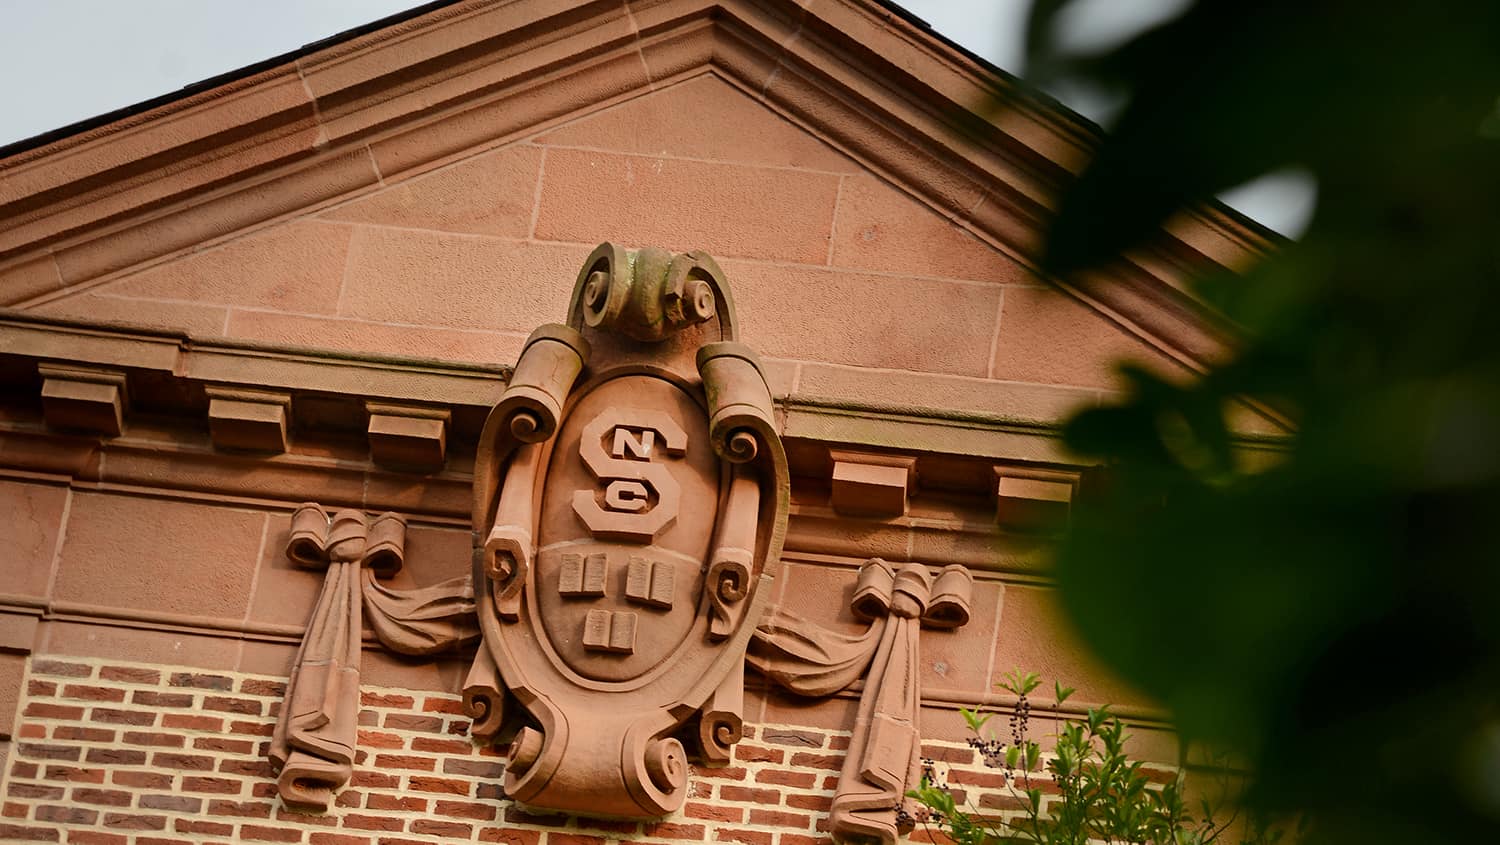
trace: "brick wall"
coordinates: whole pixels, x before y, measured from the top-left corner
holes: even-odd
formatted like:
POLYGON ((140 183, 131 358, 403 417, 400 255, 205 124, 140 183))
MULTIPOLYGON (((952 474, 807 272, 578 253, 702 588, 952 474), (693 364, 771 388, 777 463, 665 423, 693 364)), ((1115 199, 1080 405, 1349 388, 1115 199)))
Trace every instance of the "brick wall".
MULTIPOLYGON (((184 842, 229 841, 358 845, 468 841, 536 845, 604 845, 605 841, 729 842, 747 845, 817 845, 828 842, 827 813, 850 736, 845 732, 772 725, 749 725, 730 768, 694 771, 691 796, 682 811, 660 822, 606 821, 527 813, 500 795, 503 755, 472 744, 457 696, 366 686, 360 720, 360 752, 352 782, 338 794, 334 809, 324 816, 290 812, 276 798, 273 773, 264 756, 283 692, 282 678, 123 662, 34 656, 30 660, 4 781, 0 840, 153 845, 184 842)), ((923 747, 944 778, 978 808, 1009 808, 1001 776, 978 765, 973 751, 959 743, 931 743, 923 747)), ((913 840, 930 840, 920 829, 913 840)))

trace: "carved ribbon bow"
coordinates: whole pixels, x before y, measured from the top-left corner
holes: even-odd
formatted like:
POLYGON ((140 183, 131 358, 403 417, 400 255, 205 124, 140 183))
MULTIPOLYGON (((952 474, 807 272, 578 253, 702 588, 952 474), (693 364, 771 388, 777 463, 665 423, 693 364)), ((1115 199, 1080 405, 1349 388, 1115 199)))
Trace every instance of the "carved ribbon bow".
POLYGON ((850 606, 855 615, 872 623, 862 636, 839 635, 794 614, 778 611, 758 627, 748 658, 750 666, 790 691, 809 696, 827 696, 866 676, 848 755, 833 802, 831 819, 834 835, 843 838, 872 838, 889 845, 912 827, 906 792, 919 778, 920 731, 919 628, 958 628, 969 621, 973 578, 964 566, 947 566, 934 578, 923 564, 907 563, 896 567, 874 558, 862 567, 850 606))

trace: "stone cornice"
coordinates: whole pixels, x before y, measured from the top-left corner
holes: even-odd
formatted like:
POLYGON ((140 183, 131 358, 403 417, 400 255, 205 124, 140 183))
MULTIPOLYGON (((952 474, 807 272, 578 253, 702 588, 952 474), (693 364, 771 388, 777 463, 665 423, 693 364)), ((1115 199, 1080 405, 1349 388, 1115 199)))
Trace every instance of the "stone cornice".
MULTIPOLYGON (((1053 197, 1086 159, 1096 136, 1092 126, 975 63, 930 33, 873 0, 830 0, 804 5, 784 0, 642 0, 632 3, 523 1, 509 3, 460 2, 299 56, 292 61, 0 160, 0 303, 35 303, 109 279, 119 272, 329 203, 392 178, 523 137, 566 119, 689 76, 714 72, 883 176, 987 243, 1030 265, 1053 197), (1002 104, 982 120, 973 114, 994 101, 1002 104)), ((1272 246, 1257 230, 1220 211, 1208 209, 1176 219, 1162 243, 1134 256, 1119 272, 1128 283, 1075 295, 1135 335, 1191 368, 1201 369, 1234 333, 1183 289, 1182 278, 1211 266, 1244 266, 1272 246)))

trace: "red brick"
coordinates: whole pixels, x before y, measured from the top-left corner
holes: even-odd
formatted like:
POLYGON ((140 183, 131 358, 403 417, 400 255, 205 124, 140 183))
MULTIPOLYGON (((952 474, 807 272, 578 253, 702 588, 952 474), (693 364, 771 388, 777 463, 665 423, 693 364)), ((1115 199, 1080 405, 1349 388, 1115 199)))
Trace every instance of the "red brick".
POLYGON ((473 752, 474 748, 470 742, 455 740, 436 739, 424 737, 417 737, 412 740, 411 746, 413 750, 432 753, 466 755, 473 752))
POLYGON ((164 837, 137 836, 134 841, 136 845, 196 845, 192 840, 164 837))
POLYGON ((38 764, 19 761, 12 763, 11 773, 13 777, 30 779, 36 777, 39 770, 38 764))
POLYGON ((380 769, 399 769, 423 771, 433 771, 437 763, 433 758, 410 755, 380 754, 375 757, 374 766, 380 769))
POLYGON ((417 834, 465 839, 470 837, 473 826, 469 824, 422 819, 411 822, 409 832, 417 834))
POLYGON ((87 751, 86 762, 108 765, 143 765, 147 758, 146 752, 132 750, 108 748, 92 748, 87 751))
POLYGON ((476 785, 475 797, 479 799, 499 801, 504 800, 505 796, 499 783, 488 782, 486 783, 480 783, 476 785))
POLYGON ((39 658, 32 661, 32 674, 42 675, 81 678, 92 676, 92 667, 85 665, 50 659, 39 658))
POLYGON ((175 776, 152 772, 130 771, 117 771, 111 775, 111 782, 124 786, 152 789, 165 789, 171 786, 175 776))
POLYGON ((240 789, 240 781, 220 778, 188 776, 183 779, 182 790, 192 792, 201 792, 219 794, 237 794, 240 789))
POLYGON ((428 799, 424 798, 395 795, 387 795, 379 793, 370 793, 365 796, 364 806, 368 809, 387 810, 410 812, 425 812, 428 804, 428 799))
POLYGON ((170 768, 197 771, 213 771, 215 758, 203 755, 193 755, 177 753, 159 752, 152 757, 152 765, 161 768, 170 768))
POLYGON ((198 834, 210 836, 229 836, 233 830, 232 825, 222 823, 187 819, 177 819, 174 823, 174 828, 178 833, 193 834, 198 834))
POLYGON ((27 817, 29 813, 29 806, 23 803, 6 801, 0 807, 0 816, 8 818, 14 818, 23 819, 27 817))
POLYGON ((213 732, 222 732, 224 724, 222 719, 215 717, 181 714, 165 714, 162 719, 162 727, 168 728, 213 732))
POLYGON ((135 690, 131 696, 132 703, 150 707, 192 707, 194 700, 194 696, 186 693, 165 693, 148 690, 135 690))
POLYGON ((57 684, 49 682, 32 679, 28 681, 27 693, 30 697, 46 697, 54 695, 57 690, 57 684))
POLYGON ((1029 801, 1021 797, 1004 793, 984 793, 979 796, 978 805, 984 809, 1007 810, 1022 810, 1029 808, 1029 801))
POLYGON ((435 712, 462 716, 467 715, 461 700, 442 698, 428 698, 424 700, 423 708, 424 712, 435 712))
POLYGON ((107 833, 97 831, 69 830, 68 835, 68 845, 124 845, 130 840, 126 835, 107 833))
POLYGON ((274 779, 277 773, 273 764, 267 759, 253 759, 249 760, 226 760, 219 763, 217 770, 221 773, 253 778, 274 779))
POLYGON ((67 698, 94 701, 123 702, 125 698, 125 691, 117 688, 86 685, 68 684, 63 689, 63 697, 67 698))
POLYGON ((728 785, 724 785, 719 788, 719 795, 722 800, 752 803, 764 805, 776 805, 780 803, 781 794, 778 790, 750 788, 728 785))
POLYGON ((109 806, 129 806, 132 799, 131 793, 122 791, 75 787, 72 791, 70 796, 73 801, 89 804, 109 806))
POLYGON ((46 785, 17 783, 12 782, 7 788, 7 793, 10 797, 19 798, 47 800, 61 800, 64 794, 64 787, 46 785))
POLYGON ((756 782, 803 788, 812 788, 816 781, 816 777, 813 773, 805 772, 766 769, 758 772, 755 777, 756 782))
POLYGON ((46 821, 61 824, 89 825, 95 822, 99 814, 97 810, 77 807, 49 806, 42 806, 35 809, 34 816, 37 821, 46 821))
POLYGON ((47 760, 78 760, 83 750, 76 746, 30 743, 17 743, 16 748, 17 752, 24 757, 47 760))
POLYGON ((974 748, 957 748, 947 745, 934 745, 930 743, 922 743, 922 756, 940 763, 951 763, 957 766, 974 766, 974 748))
POLYGON ((487 827, 478 831, 477 838, 479 842, 498 843, 503 843, 503 845, 538 845, 541 835, 539 831, 517 829, 506 827, 487 827))
POLYGON ((758 809, 751 809, 749 815, 749 824, 758 825, 800 829, 807 829, 812 819, 806 815, 781 811, 758 809))
POLYGON ((29 739, 44 739, 48 736, 45 726, 35 723, 28 723, 22 725, 16 738, 29 739))
POLYGON ((317 831, 312 833, 309 840, 310 845, 368 845, 371 841, 370 837, 317 831))
POLYGON ((463 795, 469 795, 470 786, 467 782, 434 777, 412 776, 409 780, 409 789, 416 791, 463 795))
POLYGON ((832 796, 824 795, 800 795, 795 794, 786 796, 787 806, 819 812, 826 812, 831 809, 832 801, 832 796))
POLYGON ((46 766, 44 777, 49 780, 58 780, 74 782, 102 784, 104 781, 104 771, 99 769, 59 766, 46 766))
POLYGON ((442 728, 442 722, 441 718, 392 713, 385 716, 383 723, 384 727, 391 729, 440 733, 442 728))
POLYGON ((302 832, 294 828, 278 828, 247 824, 242 824, 239 830, 239 837, 243 839, 279 842, 299 842, 302 837, 302 832))
POLYGON ((378 731, 363 729, 358 731, 358 744, 363 747, 388 749, 403 748, 405 743, 402 738, 394 734, 378 731))
POLYGON ((278 698, 284 696, 287 687, 284 682, 255 679, 243 679, 240 686, 240 692, 244 694, 278 698))
POLYGON ((912 842, 925 843, 932 845, 953 845, 953 840, 939 830, 927 825, 922 825, 908 835, 908 840, 912 842))
POLYGON ((503 777, 504 767, 502 763, 479 760, 450 758, 443 760, 443 773, 489 779, 503 777))
POLYGON ((160 748, 182 748, 183 739, 180 734, 156 733, 148 733, 144 731, 126 731, 124 735, 120 737, 120 741, 135 745, 151 745, 160 748))
POLYGON ((414 699, 410 696, 391 694, 383 694, 366 691, 361 693, 361 705, 365 707, 379 707, 403 710, 408 710, 415 704, 414 699))
POLYGON ((262 705, 259 701, 248 699, 239 699, 220 696, 205 696, 202 705, 203 709, 246 715, 260 715, 262 711, 262 705))
POLYGON ((496 813, 496 808, 492 805, 474 802, 460 802, 439 800, 434 804, 433 811, 439 815, 450 816, 485 821, 494 820, 496 813))
POLYGON ((948 782, 952 784, 961 784, 990 789, 996 789, 1005 788, 1008 779, 1002 774, 993 772, 979 772, 955 768, 950 770, 947 776, 948 782))
POLYGON ((716 821, 739 823, 744 819, 744 810, 737 807, 728 807, 696 802, 689 802, 685 805, 684 812, 687 817, 716 821))
POLYGON ((400 782, 400 777, 368 771, 356 771, 351 775, 350 785, 359 788, 396 788, 400 782))
POLYGON ((83 718, 84 708, 77 706, 71 706, 40 702, 30 702, 23 712, 24 716, 34 718, 78 721, 83 718))
POLYGON ((607 841, 601 837, 561 833, 556 831, 549 831, 547 837, 547 845, 603 845, 607 841))
POLYGON ((715 840, 722 842, 738 842, 747 845, 771 845, 772 836, 769 832, 747 830, 735 828, 721 828, 715 831, 715 840))
POLYGON ((108 729, 79 727, 73 726, 56 726, 52 732, 52 738, 58 740, 65 740, 98 743, 112 743, 115 739, 115 731, 108 729))
POLYGON ((757 762, 780 763, 784 760, 785 752, 779 749, 769 748, 741 743, 735 747, 734 755, 736 760, 747 762, 757 762))
POLYGON ((273 806, 270 802, 236 801, 216 799, 208 801, 207 811, 209 815, 220 816, 230 816, 248 818, 269 818, 273 806))
POLYGON ((693 771, 697 777, 721 780, 744 781, 747 776, 747 770, 742 767, 725 767, 717 768, 695 767, 693 771))
POLYGON ((384 816, 369 816, 349 814, 344 816, 342 820, 342 826, 357 829, 384 831, 401 831, 404 825, 403 820, 384 816))
POLYGON ((198 813, 203 805, 203 799, 188 796, 166 795, 148 795, 140 796, 138 806, 144 809, 154 809, 188 813, 198 813))
POLYGON ((165 816, 156 815, 114 812, 105 813, 101 821, 101 826, 133 830, 161 830, 165 828, 167 820, 165 816))
POLYGON ((834 840, 828 836, 818 837, 782 832, 778 838, 778 845, 834 845, 834 840))
POLYGON ((106 666, 100 668, 99 677, 103 680, 107 680, 125 683, 155 685, 160 683, 161 673, 155 670, 134 667, 106 666))
POLYGON ((154 713, 137 711, 119 710, 120 709, 95 707, 90 714, 92 720, 99 722, 140 726, 148 726, 154 724, 156 717, 154 713))
POLYGON ((273 736, 275 725, 270 723, 261 723, 245 721, 235 721, 230 724, 230 732, 238 734, 267 737, 273 736))
POLYGON ((192 744, 194 749, 225 753, 240 754, 251 754, 255 752, 255 743, 250 741, 215 737, 200 737, 194 739, 192 744))
POLYGON ((803 752, 793 754, 790 762, 791 766, 797 768, 809 768, 836 771, 841 770, 845 758, 844 755, 837 755, 815 754, 803 752))
POLYGON ((829 734, 820 734, 816 731, 797 731, 791 728, 765 728, 760 734, 760 740, 779 746, 823 747, 823 740, 827 739, 829 734))
POLYGON ((59 841, 59 833, 56 829, 48 827, 35 827, 12 824, 0 824, 0 841, 10 842, 33 841, 59 841))
POLYGON ((704 825, 664 822, 646 823, 643 827, 644 835, 658 838, 700 841, 704 838, 705 830, 704 825))

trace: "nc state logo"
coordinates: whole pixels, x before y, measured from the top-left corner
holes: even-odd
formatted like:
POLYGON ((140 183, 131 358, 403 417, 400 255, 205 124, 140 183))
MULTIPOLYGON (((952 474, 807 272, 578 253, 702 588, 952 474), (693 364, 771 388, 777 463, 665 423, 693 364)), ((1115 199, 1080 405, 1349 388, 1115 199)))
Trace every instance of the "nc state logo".
POLYGON ((687 435, 676 421, 665 412, 631 408, 610 408, 602 412, 582 430, 579 447, 581 459, 592 475, 603 484, 602 498, 598 490, 579 490, 574 492, 573 509, 596 538, 650 543, 677 518, 681 488, 665 464, 655 461, 661 452, 678 457, 686 452, 687 435), (608 453, 603 445, 608 440, 608 453))

